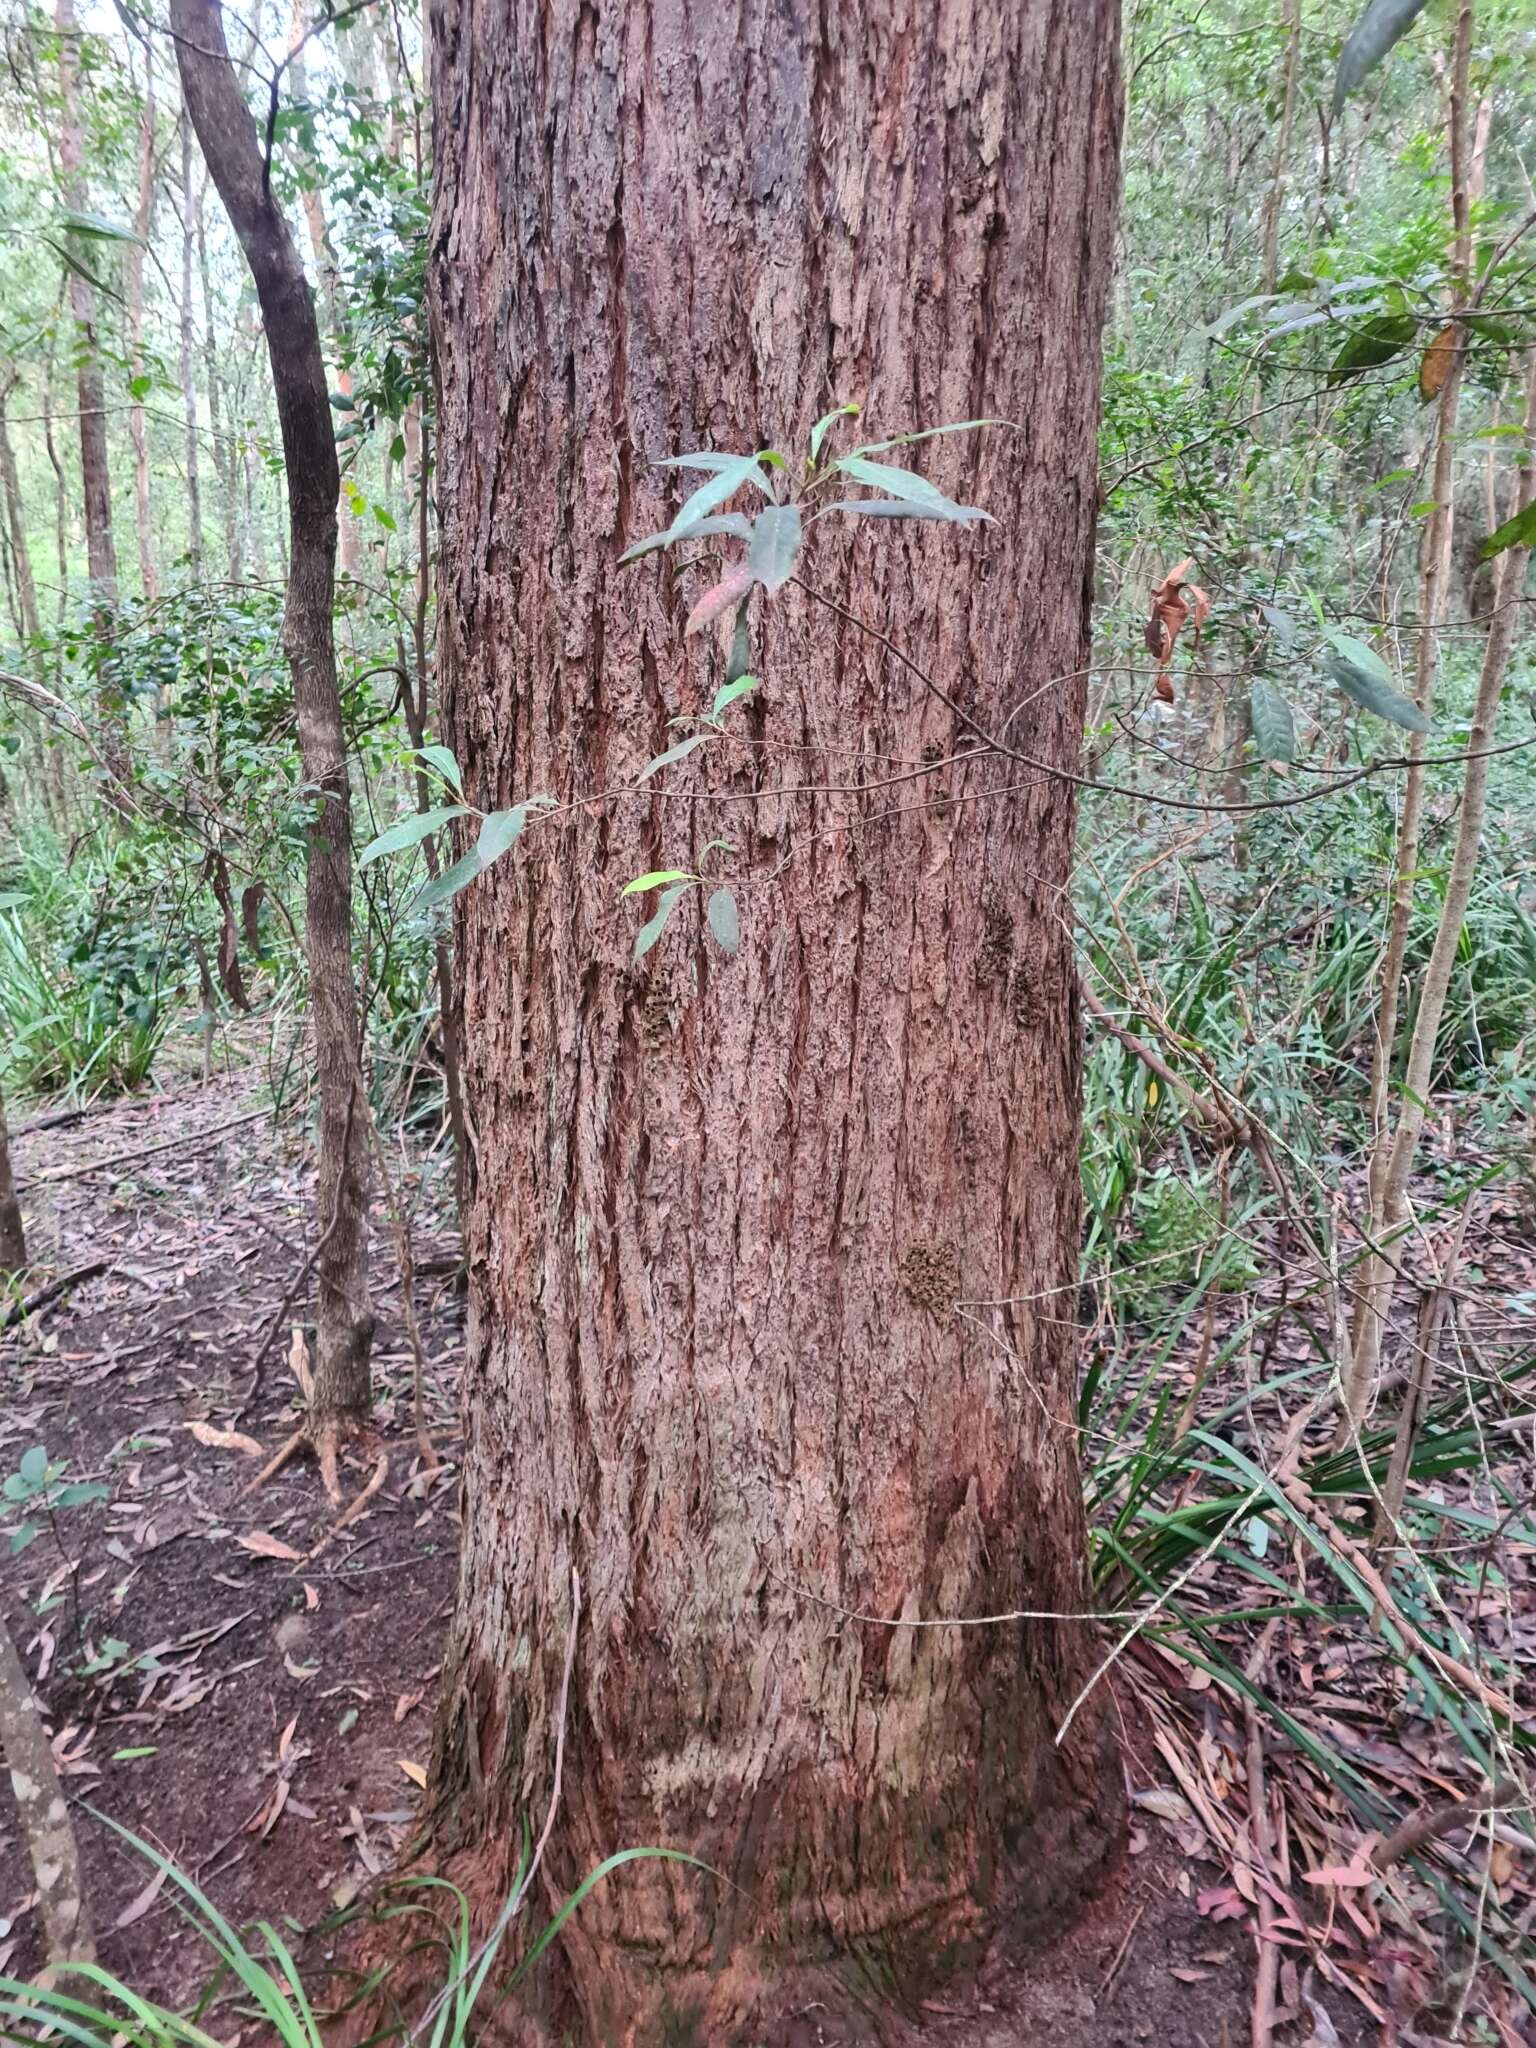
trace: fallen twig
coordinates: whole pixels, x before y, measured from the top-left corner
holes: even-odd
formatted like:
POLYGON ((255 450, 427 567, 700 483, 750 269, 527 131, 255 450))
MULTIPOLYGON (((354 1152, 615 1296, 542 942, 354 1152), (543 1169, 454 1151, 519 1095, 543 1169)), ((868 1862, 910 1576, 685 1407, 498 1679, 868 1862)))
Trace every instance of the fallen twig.
POLYGON ((1426 1810, 1404 1822, 1373 1849, 1371 1860, 1378 1871, 1384 1872, 1397 1862, 1450 1832, 1460 1824, 1485 1814, 1491 1809, 1508 1804, 1520 1796, 1521 1789, 1514 1777, 1502 1776, 1490 1787, 1426 1810))
POLYGON ((173 1149, 195 1147, 239 1126, 271 1116, 266 1106, 195 1132, 188 1132, 150 1145, 133 1147, 92 1161, 64 1168, 42 1170, 19 1185, 24 1189, 61 1183, 120 1165, 136 1163, 140 1160, 173 1149))
POLYGON ((6 1329, 23 1322, 29 1317, 88 1279, 92 1278, 107 1270, 111 1263, 109 1259, 98 1259, 56 1279, 25 1299, 12 1303, 0 1320, 0 1329, 6 1329))

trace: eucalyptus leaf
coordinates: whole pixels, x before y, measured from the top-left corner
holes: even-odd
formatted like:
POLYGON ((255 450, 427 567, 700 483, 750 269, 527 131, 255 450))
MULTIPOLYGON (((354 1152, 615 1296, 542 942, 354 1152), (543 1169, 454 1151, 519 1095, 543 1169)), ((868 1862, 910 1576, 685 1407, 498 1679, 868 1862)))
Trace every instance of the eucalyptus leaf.
POLYGON ((868 461, 858 454, 837 459, 832 467, 856 481, 886 492, 892 498, 917 508, 920 515, 947 521, 966 523, 991 516, 975 508, 959 506, 928 480, 914 472, 890 464, 868 461))
POLYGON ((637 961, 645 956, 661 937, 677 901, 693 886, 691 882, 672 886, 662 892, 655 912, 637 934, 634 944, 633 958, 637 961))
POLYGON ((79 211, 66 211, 60 217, 60 224, 67 232, 87 238, 145 246, 141 236, 129 229, 101 216, 79 211))
MULTIPOLYGON (((731 648, 726 671, 726 686, 734 685, 749 670, 751 658, 748 600, 743 599, 738 608, 734 624, 731 648)), ((718 715, 720 705, 718 696, 711 715, 718 715)))
POLYGON ((758 688, 758 679, 749 673, 731 678, 717 690, 709 715, 712 719, 718 721, 722 713, 731 704, 758 688))
POLYGON ((809 448, 811 462, 815 464, 824 438, 829 429, 842 417, 857 417, 861 408, 855 403, 847 403, 837 407, 822 417, 811 430, 809 448))
POLYGON ((1502 524, 1483 542, 1479 550, 1479 561, 1486 562, 1514 545, 1536 546, 1536 500, 1502 524))
POLYGON ((449 899, 478 877, 485 865, 477 847, 427 882, 414 900, 411 910, 419 912, 449 899))
POLYGON ((1423 733, 1430 729, 1430 721, 1421 709, 1395 688, 1390 672, 1378 654, 1364 642, 1331 630, 1327 635, 1331 650, 1322 666, 1348 698, 1362 708, 1408 731, 1423 733))
POLYGON ((455 817, 468 814, 469 807, 460 804, 433 808, 404 819, 377 836, 366 845, 358 856, 358 866, 362 867, 383 856, 413 846, 455 817))
MULTIPOLYGON (((791 575, 802 538, 802 514, 797 504, 767 506, 753 522, 748 557, 748 566, 754 579, 771 593, 781 588, 791 575)), ((738 613, 738 631, 742 618, 738 613)))
POLYGON ((959 422, 949 423, 923 430, 918 430, 876 443, 863 445, 850 452, 856 457, 885 453, 895 448, 919 443, 938 436, 996 426, 1005 426, 1013 423, 997 418, 981 418, 959 422))
POLYGON ((1295 760, 1296 732, 1293 712, 1286 698, 1264 677, 1254 677, 1250 683, 1249 703, 1252 732, 1257 754, 1261 760, 1273 762, 1290 762, 1295 760))
POLYGON ((689 871, 669 869, 650 871, 634 878, 623 886, 619 894, 621 898, 678 882, 694 882, 699 878, 689 871))
POLYGON ((418 758, 426 765, 436 771, 458 794, 462 795, 463 787, 461 772, 455 756, 449 747, 439 744, 431 744, 415 750, 418 758))
POLYGON ((650 761, 637 777, 637 784, 642 783, 663 768, 685 758, 697 748, 716 735, 709 733, 699 733, 679 742, 650 761))
POLYGON ((1427 0, 1369 0, 1341 48, 1336 74, 1332 110, 1335 118, 1348 97, 1404 35, 1424 8, 1427 0))
POLYGON ((890 499, 858 499, 833 501, 820 507, 814 518, 838 512, 861 516, 898 519, 931 519, 946 523, 971 523, 990 519, 991 515, 976 507, 955 506, 948 512, 936 511, 917 504, 890 499))
POLYGON ((722 887, 712 893, 707 903, 706 914, 710 930, 717 943, 726 954, 735 955, 739 946, 739 923, 736 899, 730 889, 722 887))
POLYGON ((710 469, 714 473, 684 502, 673 523, 674 536, 714 511, 749 481, 766 496, 772 495, 760 467, 760 455, 716 457, 712 455, 674 457, 660 466, 710 469))
POLYGON ((626 564, 650 552, 682 540, 718 534, 727 534, 747 540, 752 532, 752 521, 744 513, 723 513, 685 522, 676 522, 670 527, 631 545, 619 558, 620 565, 626 564))
POLYGON ((476 851, 484 868, 505 853, 523 832, 527 818, 527 804, 486 814, 476 844, 476 851))

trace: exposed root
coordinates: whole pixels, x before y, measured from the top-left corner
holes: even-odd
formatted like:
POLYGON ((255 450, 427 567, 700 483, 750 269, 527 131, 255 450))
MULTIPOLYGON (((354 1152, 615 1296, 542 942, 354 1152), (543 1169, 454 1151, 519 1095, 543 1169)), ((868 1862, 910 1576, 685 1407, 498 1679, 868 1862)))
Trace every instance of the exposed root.
POLYGON ((278 1450, 236 1496, 237 1501, 243 1501, 255 1493, 287 1464, 291 1458, 309 1443, 308 1430, 302 1426, 290 1435, 278 1450))
POLYGON ((380 1490, 388 1476, 389 1468, 388 1454, 381 1451, 373 1472, 365 1485, 328 1531, 321 1537, 308 1554, 310 1561, 319 1555, 333 1539, 361 1515, 370 1499, 380 1490))

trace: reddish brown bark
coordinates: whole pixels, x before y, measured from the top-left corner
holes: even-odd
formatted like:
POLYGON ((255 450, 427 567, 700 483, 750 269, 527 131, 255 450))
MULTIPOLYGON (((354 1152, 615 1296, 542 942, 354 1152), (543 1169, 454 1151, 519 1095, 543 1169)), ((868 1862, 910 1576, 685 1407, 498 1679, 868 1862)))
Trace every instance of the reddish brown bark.
MULTIPOLYGON (((1068 788, 988 763, 889 790, 858 787, 968 744, 966 728, 874 641, 791 586, 753 626, 760 694, 737 727, 757 745, 708 749, 648 786, 668 795, 579 808, 539 828, 460 900, 463 1041, 474 1148, 464 1564, 433 1768, 440 1860, 491 1906, 548 1801, 573 1566, 584 1587, 559 1820, 539 1885, 542 1906, 618 1847, 670 1844, 727 1872, 735 1890, 674 1864, 633 1863, 592 1894, 533 1990, 529 2037, 646 2043, 781 2039, 775 2014, 933 1980, 1002 1928, 1037 1930, 1070 1909, 1117 1836, 1121 1800, 1095 1700, 1058 1749, 1054 1732, 1092 1667, 1093 1631, 1075 1622, 919 1630, 893 1621, 1084 1606, 1084 1537, 1072 1421, 1079 1058, 1075 977, 1063 903, 1074 817, 1068 788), (638 967, 621 883, 649 867, 697 865, 716 836, 744 910, 739 957, 710 951, 692 902, 638 967)), ((990 414, 1018 430, 928 443, 909 459, 1000 522, 982 529, 817 526, 802 573, 903 644, 982 725, 1013 724, 1037 757, 1075 763, 1084 707, 1100 341, 1114 206, 1120 96, 1114 0, 966 0, 948 9, 782 7, 696 20, 639 0, 436 2, 433 55, 437 180, 429 285, 439 370, 442 678, 447 727, 478 805, 625 786, 720 674, 681 621, 709 574, 617 565, 625 544, 665 523, 678 498, 655 459, 697 447, 804 449, 808 426, 836 400, 859 398, 873 435, 990 414)))
POLYGON ((9 1149, 9 1137, 4 1101, 0 1097, 0 1275, 12 1275, 25 1269, 27 1262, 24 1221, 15 1188, 9 1149))

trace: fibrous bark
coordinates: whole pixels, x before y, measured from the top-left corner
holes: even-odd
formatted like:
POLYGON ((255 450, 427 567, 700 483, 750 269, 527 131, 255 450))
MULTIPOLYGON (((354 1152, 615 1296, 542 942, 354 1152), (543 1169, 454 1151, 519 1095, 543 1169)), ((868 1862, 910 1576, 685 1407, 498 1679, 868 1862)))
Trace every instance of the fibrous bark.
POLYGON ((0 1275, 11 1276, 24 1270, 28 1264, 23 1217, 15 1188, 9 1149, 9 1137, 4 1101, 0 1097, 0 1275))
MULTIPOLYGON (((892 789, 869 786, 965 748, 967 728, 872 637, 791 585, 752 626, 759 690, 734 727, 749 744, 706 748, 653 783, 661 797, 577 807, 525 839, 459 900, 463 1043, 476 1155, 467 1229, 471 1293, 463 1576, 433 1765, 440 1860, 493 1909, 548 1798, 574 1565, 584 1589, 559 1818, 540 1883, 554 1899, 619 1845, 677 1846, 727 1873, 726 1887, 674 1863, 632 1863, 584 1902, 520 2022, 536 2037, 628 2042, 774 2040, 789 2006, 921 1985, 968 1958, 1001 1926, 1040 1926, 1069 1910, 1116 1837, 1121 1801, 1096 1699, 1053 1741, 1091 1665, 1092 1632, 1073 1620, 925 1629, 917 1621, 1006 1611, 1081 1614, 1084 1540, 1072 1418, 1080 1030, 1065 895, 1074 817, 1067 787, 989 762, 892 789), (711 953, 691 901, 638 966, 622 884, 645 869, 709 861, 743 904, 740 954, 711 953)), ((804 577, 897 640, 984 727, 1015 716, 1036 758, 1075 764, 1084 710, 1100 344, 1114 205, 1120 93, 1113 0, 967 0, 945 9, 781 7, 707 22, 640 0, 438 2, 432 13, 436 180, 429 291, 439 374, 441 683, 448 733, 480 807, 624 787, 720 680, 720 661, 681 634, 688 598, 667 566, 618 567, 625 544, 665 524, 677 501, 656 460, 690 449, 780 447, 799 469, 810 424, 839 399, 862 400, 861 435, 991 416, 1013 427, 924 445, 907 458, 999 521, 978 531, 823 521, 806 549, 804 577)))
POLYGON ((171 17, 184 96, 206 162, 252 272, 264 321, 281 429, 288 492, 290 545, 283 637, 291 671, 304 776, 317 801, 306 853, 306 941, 319 1096, 319 1310, 311 1424, 323 1452, 341 1428, 360 1422, 370 1407, 369 1354, 373 1325, 367 1286, 368 1109, 363 1093, 358 1012, 352 973, 350 789, 332 627, 336 548, 337 457, 314 302, 291 233, 270 188, 256 128, 235 80, 217 0, 172 0, 171 17))

